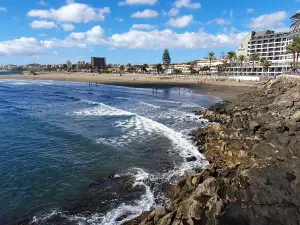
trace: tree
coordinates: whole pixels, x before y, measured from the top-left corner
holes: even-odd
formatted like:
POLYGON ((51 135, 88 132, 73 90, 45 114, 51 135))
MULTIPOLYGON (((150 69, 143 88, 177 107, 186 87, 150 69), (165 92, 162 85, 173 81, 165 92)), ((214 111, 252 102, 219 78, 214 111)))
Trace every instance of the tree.
POLYGON ((238 58, 239 62, 240 60, 241 66, 241 73, 242 75, 243 63, 246 59, 247 58, 243 55, 239 55, 238 58))
POLYGON ((149 71, 147 70, 149 66, 147 65, 149 64, 143 64, 141 67, 142 71, 146 73, 147 72, 149 71))
POLYGON ((163 64, 165 67, 169 67, 169 66, 171 63, 171 59, 170 54, 168 49, 165 49, 163 53, 162 59, 163 63, 163 64))
POLYGON ((173 72, 174 74, 179 75, 177 74, 182 74, 182 71, 179 69, 174 69, 173 72))
POLYGON ((163 69, 162 64, 156 64, 155 66, 157 73, 163 73, 163 69))
POLYGON ((209 67, 211 71, 211 63, 213 59, 214 61, 215 57, 215 53, 214 52, 210 52, 209 51, 207 59, 208 57, 209 60, 209 67))
POLYGON ((131 73, 133 72, 133 68, 131 64, 129 64, 131 63, 127 64, 127 70, 130 74, 131 73))
POLYGON ((292 20, 292 23, 290 27, 291 30, 294 31, 298 30, 300 27, 300 12, 297 12, 297 13, 293 15, 290 19, 292 20))
POLYGON ((249 60, 252 61, 253 65, 253 71, 252 71, 254 74, 255 62, 260 60, 260 55, 255 53, 253 54, 251 54, 249 60))
POLYGON ((232 51, 231 51, 227 53, 227 58, 230 62, 230 73, 232 69, 232 63, 234 59, 235 61, 236 57, 236 53, 232 51))
POLYGON ((210 71, 210 67, 208 66, 204 66, 199 70, 205 72, 207 75, 207 71, 210 71))
POLYGON ((191 74, 195 74, 196 72, 195 68, 194 70, 196 63, 197 62, 193 61, 189 63, 189 69, 191 74))
POLYGON ((219 76, 224 70, 224 66, 220 64, 221 65, 216 65, 216 68, 219 76))
POLYGON ((268 69, 271 65, 271 62, 266 59, 267 58, 262 58, 261 60, 261 64, 263 68, 264 73, 266 71, 268 71, 268 69))
POLYGON ((125 68, 124 65, 121 65, 119 68, 120 71, 123 72, 124 72, 125 68))
POLYGON ((292 60, 291 67, 293 71, 296 67, 296 60, 297 48, 295 44, 293 43, 292 43, 288 45, 286 49, 288 51, 285 53, 290 54, 292 54, 292 58, 294 58, 292 60))

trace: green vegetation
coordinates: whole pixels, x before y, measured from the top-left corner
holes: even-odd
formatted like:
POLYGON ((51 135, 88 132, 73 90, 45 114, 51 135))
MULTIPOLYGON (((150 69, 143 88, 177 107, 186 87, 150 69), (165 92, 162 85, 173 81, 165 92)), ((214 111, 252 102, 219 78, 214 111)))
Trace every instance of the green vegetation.
POLYGON ((300 12, 297 12, 297 13, 293 15, 290 19, 292 20, 292 23, 290 27, 292 30, 292 31, 296 31, 296 30, 300 29, 300 12))
POLYGON ((230 74, 232 70, 232 63, 236 58, 236 53, 232 51, 231 51, 227 53, 227 58, 230 62, 230 74))
POLYGON ((250 62, 251 60, 253 64, 252 63, 253 67, 253 71, 251 72, 254 72, 255 66, 255 62, 260 60, 260 55, 255 53, 256 54, 251 54, 249 58, 250 62))
POLYGON ((179 75, 177 74, 182 74, 182 71, 179 69, 174 69, 173 72, 174 74, 179 75))
POLYGON ((211 69, 211 64, 212 60, 216 59, 215 54, 214 52, 210 52, 209 51, 208 55, 207 59, 208 58, 210 63, 209 65, 210 71, 211 69))
POLYGON ((163 63, 164 66, 168 68, 171 63, 171 59, 170 54, 168 49, 165 49, 163 53, 162 59, 163 63))
POLYGON ((246 56, 242 55, 239 55, 238 58, 239 62, 240 60, 241 66, 241 73, 242 75, 243 64, 246 59, 246 56))
POLYGON ((299 36, 295 38, 291 44, 287 46, 287 52, 288 54, 292 54, 293 56, 293 60, 291 64, 291 67, 293 70, 297 68, 298 66, 298 61, 300 54, 300 38, 299 36))

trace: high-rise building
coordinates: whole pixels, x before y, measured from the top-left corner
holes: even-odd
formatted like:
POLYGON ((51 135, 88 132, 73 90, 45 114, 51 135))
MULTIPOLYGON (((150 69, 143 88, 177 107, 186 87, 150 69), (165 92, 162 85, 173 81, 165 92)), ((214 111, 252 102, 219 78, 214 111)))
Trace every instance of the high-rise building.
POLYGON ((66 66, 67 64, 67 68, 70 69, 72 68, 72 64, 70 60, 68 60, 66 66))
POLYGON ((287 53, 286 47, 291 43, 295 37, 300 36, 300 30, 296 31, 284 32, 277 32, 270 30, 256 32, 252 30, 238 46, 236 52, 236 56, 243 55, 249 58, 251 55, 256 54, 265 59, 271 62, 271 66, 268 69, 268 71, 264 71, 262 67, 258 62, 254 65, 254 70, 253 67, 253 62, 245 62, 242 69, 242 65, 237 65, 238 63, 235 64, 232 70, 233 74, 251 74, 262 75, 260 74, 278 75, 284 73, 290 70, 290 66, 292 59, 292 55, 287 53))
POLYGON ((92 68, 103 69, 105 68, 106 64, 106 58, 104 57, 91 57, 91 62, 92 68))

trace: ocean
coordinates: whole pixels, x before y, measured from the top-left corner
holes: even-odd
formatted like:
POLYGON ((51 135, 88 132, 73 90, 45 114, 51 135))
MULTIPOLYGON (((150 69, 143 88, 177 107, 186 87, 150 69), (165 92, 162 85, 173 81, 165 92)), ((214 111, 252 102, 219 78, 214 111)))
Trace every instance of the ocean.
POLYGON ((117 225, 159 205, 166 204, 163 191, 186 171, 206 165, 206 162, 191 141, 188 135, 193 129, 204 126, 206 122, 193 114, 191 111, 209 107, 221 99, 200 95, 188 88, 166 87, 158 89, 102 85, 90 85, 86 83, 46 81, 0 80, 0 206, 0 224, 14 224, 30 218, 35 224, 102 224, 117 225), (187 162, 186 157, 195 156, 197 161, 187 162))
POLYGON ((3 75, 21 75, 21 72, 14 72, 4 71, 0 71, 0 76, 3 75))

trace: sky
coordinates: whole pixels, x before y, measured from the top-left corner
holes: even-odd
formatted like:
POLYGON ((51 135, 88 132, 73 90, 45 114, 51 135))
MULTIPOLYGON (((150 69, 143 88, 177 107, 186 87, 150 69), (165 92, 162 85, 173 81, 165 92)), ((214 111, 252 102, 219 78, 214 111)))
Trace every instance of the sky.
POLYGON ((160 63, 163 50, 168 47, 173 62, 185 62, 203 58, 212 50, 218 58, 222 52, 235 51, 237 46, 251 30, 257 31, 267 29, 272 29, 276 31, 288 31, 290 23, 290 17, 298 11, 300 4, 300 0, 226 0, 128 0, 0 0, 0 65, 7 64, 15 64, 19 65, 31 63, 52 64, 65 63, 69 60, 74 63, 81 60, 90 61, 91 56, 106 57, 109 64, 129 64, 160 63))

